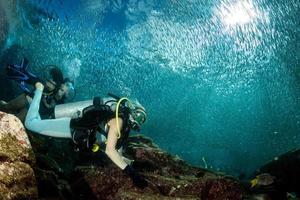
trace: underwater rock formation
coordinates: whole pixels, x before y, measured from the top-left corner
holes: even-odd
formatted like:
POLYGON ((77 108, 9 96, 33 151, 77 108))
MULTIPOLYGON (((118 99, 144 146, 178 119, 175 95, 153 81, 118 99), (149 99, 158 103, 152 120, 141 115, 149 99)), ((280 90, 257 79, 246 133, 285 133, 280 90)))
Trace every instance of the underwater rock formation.
MULTIPOLYGON (((135 161, 133 163, 133 167, 139 171, 148 181, 148 187, 142 190, 136 187, 128 176, 123 173, 103 152, 93 153, 82 153, 74 152, 68 140, 54 139, 44 141, 44 143, 51 146, 47 151, 40 146, 34 149, 39 151, 45 155, 37 154, 37 163, 36 174, 39 191, 39 197, 44 198, 73 199, 71 200, 96 199, 174 199, 199 199, 220 200, 227 199, 234 200, 243 199, 244 195, 244 191, 239 182, 229 177, 203 169, 190 166, 182 160, 163 151, 153 144, 151 140, 141 135, 131 136, 125 145, 124 156, 135 161)), ((40 142, 34 141, 33 146, 42 144, 40 142)))
POLYGON ((29 134, 33 148, 31 146, 23 127, 21 123, 16 117, 0 112, 0 199, 51 199, 70 199, 74 200, 93 199, 166 199, 198 199, 221 200, 225 199, 236 200, 242 199, 245 196, 244 191, 240 183, 232 178, 203 169, 190 166, 178 157, 174 157, 158 148, 150 139, 140 135, 131 136, 125 145, 124 156, 135 161, 133 163, 133 167, 139 171, 148 181, 148 187, 142 190, 136 187, 130 178, 121 171, 103 152, 93 153, 82 153, 74 152, 69 140, 63 139, 58 140, 46 138, 42 139, 35 134, 29 134), (35 157, 31 149, 34 149, 35 157))
POLYGON ((133 163, 133 167, 138 170, 148 180, 148 187, 142 190, 135 187, 131 180, 118 168, 113 163, 99 155, 94 155, 97 161, 101 160, 102 165, 77 166, 72 175, 72 182, 71 187, 77 196, 85 197, 81 199, 152 199, 198 199, 221 200, 227 199, 234 200, 243 199, 244 193, 240 184, 235 180, 229 177, 214 173, 207 170, 190 166, 177 157, 174 157, 158 148, 151 140, 139 135, 130 137, 127 143, 125 151, 125 157, 135 160, 133 163))
POLYGON ((277 200, 275 199, 281 200, 288 199, 288 196, 295 196, 300 197, 300 186, 299 182, 300 178, 300 149, 288 152, 283 154, 271 161, 262 166, 259 171, 258 174, 266 173, 273 177, 274 177, 274 181, 269 184, 265 186, 257 186, 257 188, 261 193, 265 193, 269 195, 272 199, 277 200))
POLYGON ((15 116, 1 112, 0 113, 0 199, 10 200, 17 199, 30 199, 32 200, 37 199, 37 191, 36 182, 34 174, 32 167, 35 163, 35 158, 31 148, 31 146, 24 128, 22 124, 15 116))

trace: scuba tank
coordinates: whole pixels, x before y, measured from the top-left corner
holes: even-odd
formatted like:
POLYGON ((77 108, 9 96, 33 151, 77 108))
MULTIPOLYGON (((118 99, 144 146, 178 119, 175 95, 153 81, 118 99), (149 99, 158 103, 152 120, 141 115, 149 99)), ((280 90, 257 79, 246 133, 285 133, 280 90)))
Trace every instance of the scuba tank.
POLYGON ((75 118, 82 117, 82 113, 84 109, 92 105, 95 105, 96 101, 98 101, 97 104, 110 106, 109 107, 113 110, 111 111, 115 111, 116 109, 117 100, 115 98, 111 97, 107 97, 103 98, 96 97, 92 100, 88 100, 77 102, 62 104, 56 105, 54 110, 54 114, 55 118, 61 118, 66 117, 75 118))
POLYGON ((85 101, 76 102, 72 103, 60 104, 55 106, 54 113, 55 118, 62 118, 64 117, 77 118, 82 116, 82 110, 87 107, 94 104, 92 100, 87 100, 85 101))

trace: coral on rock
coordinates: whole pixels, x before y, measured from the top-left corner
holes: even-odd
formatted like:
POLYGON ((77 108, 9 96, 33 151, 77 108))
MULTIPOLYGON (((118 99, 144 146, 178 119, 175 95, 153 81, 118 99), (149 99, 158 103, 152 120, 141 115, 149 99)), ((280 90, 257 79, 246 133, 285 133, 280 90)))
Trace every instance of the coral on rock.
POLYGON ((37 199, 37 191, 36 182, 33 169, 32 168, 35 163, 35 158, 31 148, 31 146, 26 133, 22 124, 15 116, 1 112, 0 113, 0 199, 10 200, 11 199, 30 199, 32 200, 37 199))

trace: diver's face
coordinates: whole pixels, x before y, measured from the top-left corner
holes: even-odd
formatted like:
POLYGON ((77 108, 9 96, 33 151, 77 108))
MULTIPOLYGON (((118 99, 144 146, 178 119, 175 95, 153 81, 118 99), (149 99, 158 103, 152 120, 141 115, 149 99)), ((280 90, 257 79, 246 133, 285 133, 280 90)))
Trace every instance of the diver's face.
POLYGON ((68 87, 64 84, 62 84, 56 95, 57 100, 58 99, 62 99, 68 92, 68 87))

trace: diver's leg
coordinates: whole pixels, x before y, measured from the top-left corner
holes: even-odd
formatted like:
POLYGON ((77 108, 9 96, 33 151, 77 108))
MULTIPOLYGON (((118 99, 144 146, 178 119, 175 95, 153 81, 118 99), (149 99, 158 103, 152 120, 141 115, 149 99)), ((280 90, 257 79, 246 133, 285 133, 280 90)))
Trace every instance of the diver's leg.
POLYGON ((6 111, 7 112, 11 112, 19 110, 24 108, 28 106, 28 101, 26 96, 27 95, 23 93, 12 100, 8 102, 2 101, 1 100, 0 106, 0 110, 6 111))
POLYGON ((6 108, 7 102, 3 100, 0 100, 0 110, 6 112, 6 108))
POLYGON ((45 120, 41 120, 41 118, 38 111, 39 111, 39 107, 42 94, 41 90, 36 89, 34 97, 31 103, 25 120, 25 124, 26 128, 34 132, 36 132, 45 135, 55 137, 67 138, 71 138, 70 122, 71 118, 49 119, 45 120))
POLYGON ((26 107, 22 109, 17 113, 15 115, 19 118, 22 123, 26 122, 25 121, 26 116, 28 111, 28 108, 26 107))

